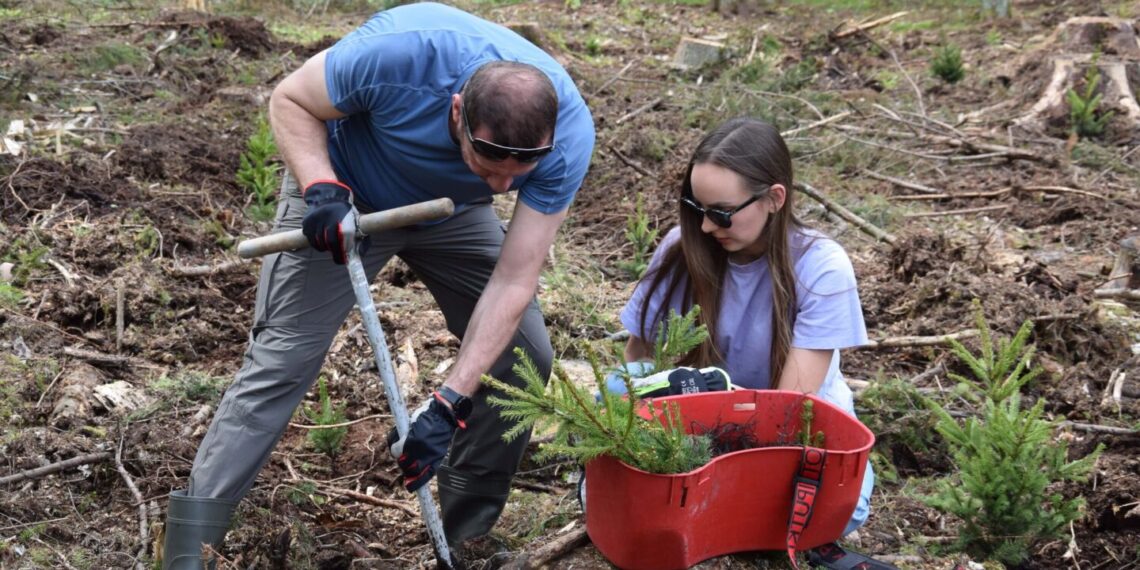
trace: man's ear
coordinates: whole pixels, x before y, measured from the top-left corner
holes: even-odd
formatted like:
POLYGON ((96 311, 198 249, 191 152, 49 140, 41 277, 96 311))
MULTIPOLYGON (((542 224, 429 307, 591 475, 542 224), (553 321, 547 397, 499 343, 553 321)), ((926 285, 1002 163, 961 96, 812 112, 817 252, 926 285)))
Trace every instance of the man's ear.
POLYGON ((455 126, 456 130, 460 129, 461 121, 461 113, 462 95, 457 93, 451 96, 451 99, 449 113, 450 123, 455 126))
POLYGON ((781 184, 773 184, 769 190, 769 199, 771 200, 774 207, 774 211, 777 211, 782 208, 786 200, 787 194, 787 190, 785 186, 781 184))

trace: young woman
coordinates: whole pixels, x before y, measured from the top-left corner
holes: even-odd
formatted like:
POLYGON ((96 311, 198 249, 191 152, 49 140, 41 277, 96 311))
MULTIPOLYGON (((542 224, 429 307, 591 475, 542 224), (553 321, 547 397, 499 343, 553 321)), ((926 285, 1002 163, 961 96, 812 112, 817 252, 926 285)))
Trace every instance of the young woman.
MULTIPOLYGON (((637 363, 651 358, 658 327, 673 309, 682 315, 695 304, 701 306, 700 320, 711 332, 709 340, 691 352, 679 364, 697 368, 717 366, 726 370, 734 386, 746 388, 792 390, 815 394, 854 415, 852 394, 841 375, 839 349, 866 344, 867 337, 851 261, 838 243, 804 226, 793 213, 793 170, 789 152, 778 130, 763 121, 740 117, 718 127, 700 142, 689 164, 679 195, 680 224, 666 235, 656 251, 648 271, 620 315, 631 336, 625 349, 626 368, 635 373, 637 363)), ((813 561, 835 568, 853 568, 864 561, 875 564, 866 568, 890 568, 858 554, 824 548, 813 554, 813 561), (838 559, 835 565, 827 564, 829 558, 838 559)), ((844 535, 864 524, 874 477, 869 465, 858 505, 844 535)))

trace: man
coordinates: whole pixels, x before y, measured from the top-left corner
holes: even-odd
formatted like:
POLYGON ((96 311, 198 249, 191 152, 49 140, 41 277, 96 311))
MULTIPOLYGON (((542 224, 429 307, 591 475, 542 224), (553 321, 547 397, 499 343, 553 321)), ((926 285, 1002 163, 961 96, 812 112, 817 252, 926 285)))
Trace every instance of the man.
POLYGON ((382 12, 283 80, 270 99, 270 121, 288 170, 277 215, 276 230, 302 229, 314 248, 265 257, 259 283, 253 329, 243 365, 225 395, 196 456, 188 489, 171 493, 163 569, 198 567, 201 544, 220 545, 236 504, 247 492, 319 371, 331 342, 355 300, 344 266, 357 213, 381 210, 447 196, 456 202, 456 213, 445 221, 383 232, 361 244, 362 258, 370 280, 394 254, 403 259, 425 283, 444 314, 449 330, 463 340, 457 359, 442 386, 415 418, 407 438, 392 445, 410 491, 424 485, 438 470, 441 511, 448 543, 456 552, 464 541, 487 533, 498 519, 529 438, 505 444, 500 437, 509 427, 488 404, 479 380, 483 372, 522 386, 512 371, 515 346, 523 349, 548 376, 554 354, 534 296, 543 261, 587 169, 595 138, 592 117, 567 72, 545 53, 507 29, 444 5, 421 3, 382 12), (518 188, 518 199, 508 230, 492 211, 491 197, 518 188))

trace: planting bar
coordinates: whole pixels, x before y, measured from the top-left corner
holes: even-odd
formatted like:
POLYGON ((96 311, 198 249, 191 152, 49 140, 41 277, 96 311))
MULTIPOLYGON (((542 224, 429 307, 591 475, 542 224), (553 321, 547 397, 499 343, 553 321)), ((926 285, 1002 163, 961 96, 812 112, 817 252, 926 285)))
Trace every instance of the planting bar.
MULTIPOLYGON (((358 221, 358 229, 366 235, 386 230, 444 218, 451 215, 454 210, 454 204, 450 198, 441 198, 433 200, 362 215, 358 221)), ((237 246, 238 255, 242 258, 248 259, 279 252, 300 249, 310 245, 301 230, 297 229, 268 235, 243 241, 237 246)))

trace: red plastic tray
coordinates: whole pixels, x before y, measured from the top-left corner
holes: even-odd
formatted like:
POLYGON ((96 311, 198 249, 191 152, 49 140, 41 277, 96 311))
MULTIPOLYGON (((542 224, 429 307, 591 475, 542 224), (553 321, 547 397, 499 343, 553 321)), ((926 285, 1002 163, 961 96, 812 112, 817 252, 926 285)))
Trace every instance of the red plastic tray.
MULTIPOLYGON (((615 565, 626 570, 659 570, 684 569, 709 558, 734 552, 785 549, 793 483, 802 458, 803 447, 792 445, 754 448, 721 455, 699 469, 684 474, 666 475, 646 473, 605 455, 586 464, 587 533, 598 550, 615 565)), ((760 442, 795 442, 805 397, 813 401, 813 432, 824 431, 827 456, 812 517, 797 546, 803 550, 838 540, 857 504, 874 435, 863 424, 837 407, 817 397, 796 392, 767 390, 739 390, 660 398, 654 402, 676 402, 689 433, 726 423, 753 424, 754 434, 760 442)))

